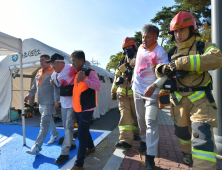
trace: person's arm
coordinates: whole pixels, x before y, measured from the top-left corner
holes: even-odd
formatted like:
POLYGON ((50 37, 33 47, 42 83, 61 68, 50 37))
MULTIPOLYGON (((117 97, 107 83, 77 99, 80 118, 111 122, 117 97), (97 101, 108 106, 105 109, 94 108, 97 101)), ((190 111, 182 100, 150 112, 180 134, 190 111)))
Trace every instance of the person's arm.
POLYGON ((205 43, 205 50, 203 55, 195 54, 197 55, 190 55, 178 58, 179 59, 175 60, 175 65, 177 70, 194 71, 205 71, 214 70, 219 68, 222 67, 222 54, 221 52, 216 45, 216 44, 209 43, 205 43))
POLYGON ((37 78, 35 78, 32 84, 32 86, 29 92, 28 91, 28 95, 31 97, 34 96, 37 90, 36 79, 37 78))
POLYGON ((26 96, 25 96, 24 101, 25 103, 29 102, 27 101, 30 100, 31 97, 34 96, 37 90, 36 84, 36 80, 35 78, 32 84, 32 86, 30 90, 26 96))
POLYGON ((56 102, 60 101, 59 87, 58 87, 55 85, 53 85, 54 93, 54 102, 56 102))
POLYGON ((97 72, 91 71, 90 72, 90 73, 88 77, 89 78, 85 78, 84 81, 87 85, 88 87, 94 90, 100 91, 101 89, 101 84, 96 73, 97 72))
POLYGON ((163 85, 166 80, 167 80, 168 77, 169 76, 165 75, 161 77, 156 80, 153 84, 148 87, 147 88, 144 92, 144 96, 147 97, 151 97, 154 92, 156 89, 157 88, 163 85))
POLYGON ((54 103, 54 108, 56 111, 59 105, 58 104, 58 103, 60 100, 59 87, 58 87, 55 85, 53 85, 54 93, 54 99, 55 105, 54 103))

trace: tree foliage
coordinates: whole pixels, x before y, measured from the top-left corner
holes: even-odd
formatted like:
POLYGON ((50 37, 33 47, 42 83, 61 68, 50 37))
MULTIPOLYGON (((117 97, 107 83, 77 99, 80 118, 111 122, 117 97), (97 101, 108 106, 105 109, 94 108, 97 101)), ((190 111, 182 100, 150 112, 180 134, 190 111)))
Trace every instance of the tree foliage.
POLYGON ((142 35, 140 31, 138 32, 136 32, 133 38, 134 38, 134 39, 136 43, 138 48, 142 43, 142 35))
POLYGON ((110 60, 106 67, 106 71, 107 70, 110 72, 114 73, 116 68, 119 61, 124 57, 123 52, 120 52, 115 55, 111 55, 110 57, 110 60))
POLYGON ((203 25, 199 28, 199 29, 201 36, 202 37, 197 37, 198 42, 200 40, 203 42, 211 42, 211 25, 210 27, 207 23, 203 25))

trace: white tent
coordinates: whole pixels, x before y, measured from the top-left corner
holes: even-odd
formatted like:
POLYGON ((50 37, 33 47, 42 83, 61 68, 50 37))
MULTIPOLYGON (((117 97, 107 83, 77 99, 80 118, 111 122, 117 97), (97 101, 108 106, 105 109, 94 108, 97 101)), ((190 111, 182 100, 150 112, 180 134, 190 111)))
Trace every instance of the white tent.
MULTIPOLYGON (((18 82, 19 78, 17 76, 14 80, 12 77, 13 75, 12 73, 16 71, 19 67, 20 63, 15 55, 7 55, 0 63, 0 71, 5 74, 0 76, 0 88, 4 89, 1 84, 3 81, 5 82, 4 91, 7 92, 7 99, 4 99, 4 103, 8 105, 0 105, 0 110, 5 112, 0 112, 0 122, 10 121, 9 114, 10 107, 14 107, 17 109, 21 109, 20 103, 22 98, 21 97, 21 87, 18 82)), ((30 88, 33 80, 36 73, 40 68, 39 57, 43 54, 47 54, 51 56, 52 54, 57 53, 61 54, 65 59, 65 63, 67 64, 71 63, 69 55, 61 51, 51 47, 37 40, 33 39, 27 39, 22 42, 23 50, 23 61, 22 67, 24 70, 24 77, 23 79, 24 83, 23 87, 24 91, 24 95, 26 95, 30 88)), ((98 93, 98 105, 95 110, 93 114, 94 118, 98 118, 105 113, 111 109, 117 107, 117 102, 111 100, 110 91, 112 84, 111 82, 115 75, 103 69, 96 66, 92 65, 92 69, 96 71, 101 80, 102 88, 98 93)), ((37 98, 33 98, 30 102, 32 105, 37 98)), ((1 98, 0 101, 1 104, 1 98)))
MULTIPOLYGON (((0 100, 0 108, 3 115, 1 114, 0 115, 0 120, 2 117, 2 119, 7 121, 7 116, 4 115, 5 114, 9 114, 9 110, 11 102, 10 101, 10 96, 7 94, 11 92, 10 86, 11 88, 11 83, 9 83, 11 76, 9 69, 5 67, 4 62, 3 65, 0 65, 1 70, 0 81, 0 93, 1 91, 0 100)), ((18 58, 21 60, 19 60, 22 64, 22 44, 22 40, 0 32, 0 56, 10 55, 13 54, 17 54, 15 55, 11 55, 13 56, 12 60, 18 60, 18 58)), ((23 99, 21 102, 22 112, 23 136, 23 145, 27 144, 26 143, 25 138, 25 127, 24 110, 24 104, 23 99)), ((22 87, 23 85, 23 78, 22 65, 21 63, 20 65, 21 75, 20 81, 22 87)), ((23 98, 23 94, 21 91, 21 98, 23 98)))

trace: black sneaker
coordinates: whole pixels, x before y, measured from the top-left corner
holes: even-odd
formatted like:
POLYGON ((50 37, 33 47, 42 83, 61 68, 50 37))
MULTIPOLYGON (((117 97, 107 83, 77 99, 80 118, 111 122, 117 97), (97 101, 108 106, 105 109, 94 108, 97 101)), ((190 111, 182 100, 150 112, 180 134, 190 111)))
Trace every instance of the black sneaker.
POLYGON ((74 146, 72 143, 70 150, 76 149, 76 143, 74 146))
POLYGON ((155 156, 147 155, 146 156, 146 170, 155 170, 155 164, 154 160, 155 156))
POLYGON ((59 164, 63 164, 69 159, 69 155, 60 155, 55 161, 55 163, 59 164))
POLYGON ((147 148, 146 147, 146 143, 141 141, 140 144, 140 145, 138 149, 139 152, 146 152, 147 148))
POLYGON ((62 145, 62 144, 64 140, 64 137, 66 136, 64 136, 60 138, 58 144, 58 145, 62 145))
POLYGON ((117 147, 130 148, 133 146, 125 142, 121 141, 119 142, 117 142, 115 146, 117 147))

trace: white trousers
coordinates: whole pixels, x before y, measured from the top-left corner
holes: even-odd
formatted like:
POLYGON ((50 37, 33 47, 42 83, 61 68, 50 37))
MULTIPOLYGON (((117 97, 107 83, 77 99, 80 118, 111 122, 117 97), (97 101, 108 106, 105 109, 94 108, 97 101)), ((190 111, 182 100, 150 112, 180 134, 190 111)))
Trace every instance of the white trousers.
POLYGON ((75 139, 73 137, 73 132, 75 120, 75 114, 73 108, 63 108, 62 106, 61 110, 62 116, 62 121, 65 132, 65 135, 64 140, 62 146, 61 155, 69 155, 69 151, 71 147, 72 144, 75 144, 75 139))
POLYGON ((56 129, 56 127, 52 118, 52 114, 54 109, 54 105, 52 104, 50 105, 39 105, 39 109, 41 116, 40 129, 39 134, 37 138, 35 143, 38 145, 39 149, 40 149, 48 133, 48 130, 50 130, 51 135, 58 135, 59 133, 56 129))
POLYGON ((158 148, 159 135, 158 128, 158 124, 156 120, 156 117, 158 109, 158 99, 159 95, 157 94, 149 98, 142 95, 134 91, 134 99, 137 116, 138 124, 140 131, 140 137, 142 142, 146 142, 147 150, 147 155, 157 156, 158 148))

